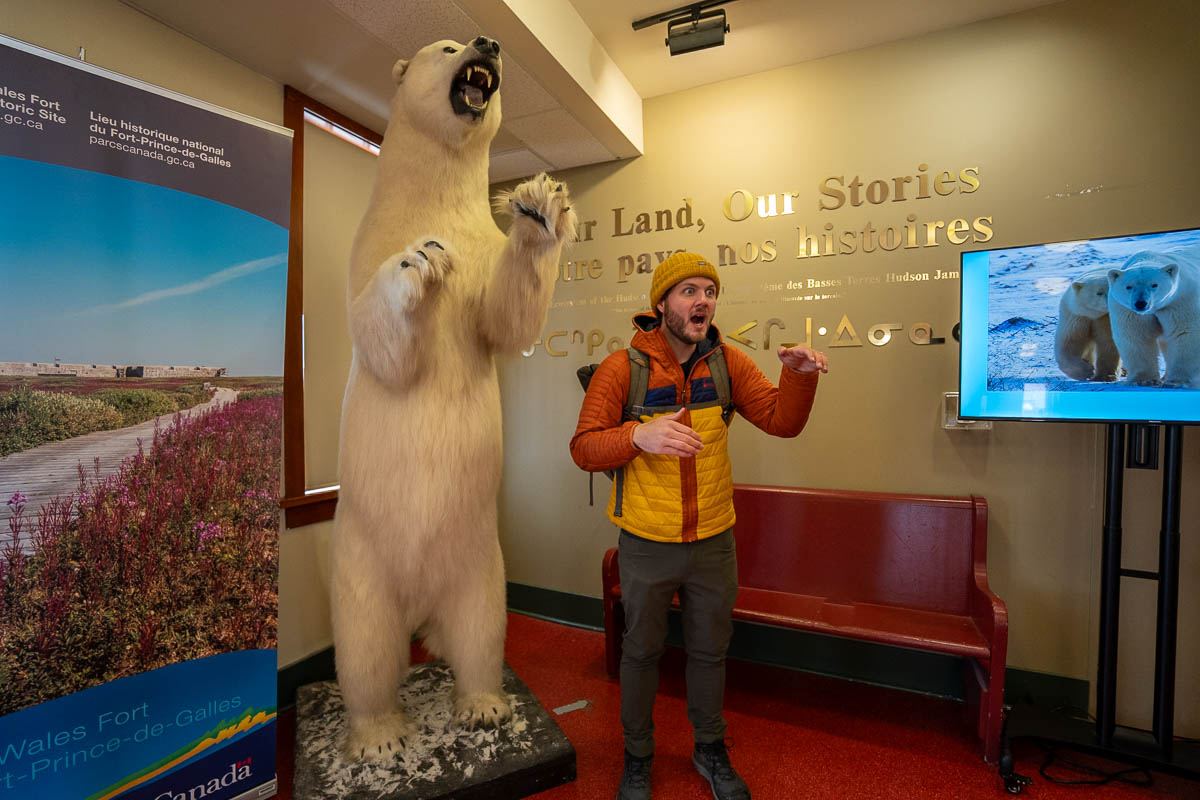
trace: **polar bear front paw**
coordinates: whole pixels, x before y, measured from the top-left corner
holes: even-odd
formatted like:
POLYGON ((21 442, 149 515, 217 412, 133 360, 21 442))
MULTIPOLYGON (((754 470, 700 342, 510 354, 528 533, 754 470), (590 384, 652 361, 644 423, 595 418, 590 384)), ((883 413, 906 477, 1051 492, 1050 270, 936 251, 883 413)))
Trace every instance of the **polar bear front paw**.
POLYGON ((507 698, 496 694, 483 692, 456 698, 456 715, 459 722, 465 727, 472 729, 483 727, 495 727, 511 716, 512 711, 511 706, 507 698))
POLYGON ((576 216, 570 205, 569 195, 565 184, 550 177, 543 172, 533 178, 518 185, 512 190, 498 194, 493 203, 497 211, 511 215, 513 219, 513 232, 549 242, 558 243, 575 240, 576 234, 576 216))
POLYGON ((1186 375, 1176 375, 1169 372, 1164 377, 1161 383, 1161 388, 1172 389, 1195 389, 1200 388, 1200 374, 1190 378, 1186 375))
POLYGON ((389 760, 402 752, 415 735, 415 731, 405 715, 397 711, 383 716, 360 722, 351 724, 349 734, 343 746, 343 756, 349 761, 378 761, 389 760))
POLYGON ((418 304, 425 296, 441 286, 453 269, 454 257, 448 246, 441 240, 431 237, 422 237, 404 250, 391 256, 381 268, 381 272, 389 281, 395 302, 402 309, 409 309, 418 304))

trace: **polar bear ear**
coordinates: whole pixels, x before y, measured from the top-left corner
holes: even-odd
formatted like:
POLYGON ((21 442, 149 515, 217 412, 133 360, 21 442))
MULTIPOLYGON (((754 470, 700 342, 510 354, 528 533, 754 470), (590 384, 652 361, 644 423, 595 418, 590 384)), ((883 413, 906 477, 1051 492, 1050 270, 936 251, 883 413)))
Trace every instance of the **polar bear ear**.
POLYGON ((407 70, 409 63, 409 61, 405 59, 399 59, 394 65, 392 69, 392 76, 395 83, 399 84, 402 80, 404 75, 407 70))
POLYGON ((1087 285, 1081 281, 1074 281, 1072 285, 1073 290, 1077 293, 1085 289, 1087 285))
POLYGON ((1110 269, 1107 274, 1110 285, 1111 285, 1120 280, 1122 275, 1122 270, 1116 269, 1110 269))
POLYGON ((1172 263, 1163 267, 1163 272, 1167 275, 1172 279, 1176 278, 1178 271, 1178 264, 1172 263))

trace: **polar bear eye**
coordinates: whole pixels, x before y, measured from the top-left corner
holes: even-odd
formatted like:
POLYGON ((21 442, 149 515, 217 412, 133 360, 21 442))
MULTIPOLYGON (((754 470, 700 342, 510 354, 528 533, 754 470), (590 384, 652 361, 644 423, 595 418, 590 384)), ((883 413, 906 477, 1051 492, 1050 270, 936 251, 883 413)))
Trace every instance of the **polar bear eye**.
POLYGON ((456 48, 448 46, 443 48, 443 52, 449 54, 454 54, 458 52, 456 48))
POLYGON ((1158 288, 1158 284, 1156 283, 1152 283, 1151 288, 1155 289, 1158 288))

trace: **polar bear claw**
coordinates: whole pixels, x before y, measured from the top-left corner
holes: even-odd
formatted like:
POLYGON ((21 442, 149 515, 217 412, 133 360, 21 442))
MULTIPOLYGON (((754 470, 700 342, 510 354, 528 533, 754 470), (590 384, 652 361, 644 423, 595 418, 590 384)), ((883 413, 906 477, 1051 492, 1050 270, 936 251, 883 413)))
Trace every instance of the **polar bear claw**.
POLYGON ((415 733, 412 724, 404 714, 397 712, 372 719, 353 723, 348 736, 343 746, 343 756, 351 760, 362 760, 383 761, 392 759, 404 750, 415 733))
POLYGON ((507 699, 493 693, 483 692, 456 699, 456 715, 460 724, 470 729, 485 727, 496 727, 511 716, 512 712, 511 705, 507 699))
POLYGON ((534 229, 541 236, 549 235, 551 241, 559 244, 575 240, 575 216, 571 210, 569 196, 565 185, 542 173, 522 183, 507 192, 497 194, 494 205, 497 211, 511 215, 515 224, 523 218, 536 224, 541 230, 534 229))

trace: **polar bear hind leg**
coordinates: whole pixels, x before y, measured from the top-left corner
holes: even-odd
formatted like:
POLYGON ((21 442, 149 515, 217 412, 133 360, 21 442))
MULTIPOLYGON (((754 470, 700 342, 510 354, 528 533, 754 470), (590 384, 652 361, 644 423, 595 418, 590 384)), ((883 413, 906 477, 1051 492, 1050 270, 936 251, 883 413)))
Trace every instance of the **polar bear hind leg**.
POLYGON ((389 601, 387 582, 379 571, 370 567, 378 562, 358 551, 363 534, 353 529, 360 524, 346 508, 341 508, 337 522, 339 529, 333 554, 333 573, 331 607, 336 653, 336 671, 346 709, 349 732, 343 747, 343 755, 351 760, 388 760, 404 748, 415 732, 409 720, 397 705, 397 694, 409 667, 411 627, 402 619, 400 605, 389 601))
POLYGON ((486 564, 478 575, 461 582, 441 599, 429 621, 424 643, 428 650, 444 658, 453 671, 455 679, 455 711, 460 723, 469 728, 498 725, 511 715, 511 705, 502 685, 502 676, 506 618, 505 588, 502 555, 495 538, 488 554, 480 554, 486 564))
POLYGON ((1060 319, 1055 338, 1055 358, 1060 370, 1070 378, 1084 381, 1092 379, 1094 371, 1092 356, 1093 347, 1090 337, 1090 320, 1086 318, 1068 320, 1060 319))

